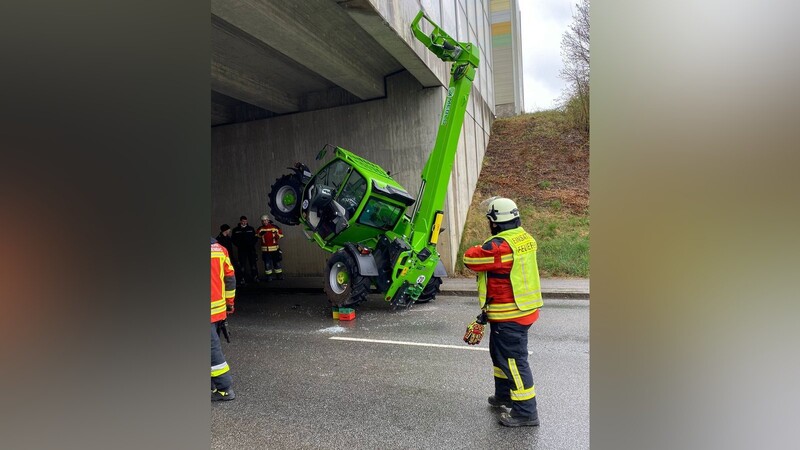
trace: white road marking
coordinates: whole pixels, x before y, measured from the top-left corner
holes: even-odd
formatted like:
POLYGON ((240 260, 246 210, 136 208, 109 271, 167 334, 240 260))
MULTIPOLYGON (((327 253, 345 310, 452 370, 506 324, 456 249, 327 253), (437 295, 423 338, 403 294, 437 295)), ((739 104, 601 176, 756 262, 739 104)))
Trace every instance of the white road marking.
MULTIPOLYGON (((464 350, 490 351, 488 348, 469 346, 463 346, 442 344, 424 343, 403 341, 385 340, 344 337, 338 337, 334 336, 329 338, 329 340, 353 341, 360 342, 379 343, 390 344, 416 346, 436 347, 443 348, 450 348, 464 350)), ((533 351, 528 351, 529 356, 533 354, 533 351)))
POLYGON ((378 343, 389 344, 430 347, 449 348, 465 350, 489 351, 488 348, 477 347, 464 345, 464 346, 441 344, 425 343, 401 341, 370 339, 343 337, 337 337, 335 336, 328 339, 335 340, 354 341, 361 342, 378 343))

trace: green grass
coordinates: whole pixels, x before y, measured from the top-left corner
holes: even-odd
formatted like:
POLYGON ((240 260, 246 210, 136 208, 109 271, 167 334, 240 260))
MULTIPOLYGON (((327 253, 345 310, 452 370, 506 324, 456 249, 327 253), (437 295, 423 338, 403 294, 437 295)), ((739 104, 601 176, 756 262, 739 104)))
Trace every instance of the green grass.
POLYGON ((539 136, 553 138, 559 138, 563 133, 564 129, 568 127, 568 117, 561 111, 554 109, 525 114, 506 119, 511 121, 516 120, 527 120, 533 117, 537 118, 536 126, 529 129, 524 133, 523 137, 534 137, 539 136))
MULTIPOLYGON (((527 205, 520 205, 523 228, 531 234, 537 242, 538 246, 537 258, 541 277, 589 277, 589 215, 577 215, 560 209, 560 203, 557 208, 551 207, 547 209, 537 208, 527 205)), ((489 228, 485 216, 478 211, 477 201, 470 209, 465 226, 455 272, 470 277, 472 272, 465 268, 462 257, 464 252, 468 247, 480 244, 489 237, 489 228)))

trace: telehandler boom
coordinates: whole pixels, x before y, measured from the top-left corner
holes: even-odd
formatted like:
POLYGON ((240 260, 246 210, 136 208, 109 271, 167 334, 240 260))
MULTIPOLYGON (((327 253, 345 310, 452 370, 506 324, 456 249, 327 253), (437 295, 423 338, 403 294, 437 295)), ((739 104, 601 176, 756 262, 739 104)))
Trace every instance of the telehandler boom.
POLYGON ((439 123, 436 141, 422 172, 420 190, 416 200, 381 167, 341 147, 326 146, 317 156, 318 161, 332 147, 334 158, 314 174, 304 164, 298 163, 291 169, 295 172, 278 178, 271 188, 269 199, 270 212, 279 222, 289 225, 302 224, 307 237, 332 254, 326 265, 325 291, 332 305, 348 306, 363 302, 373 285, 395 309, 429 301, 434 298, 446 273, 436 248, 444 215, 443 207, 470 91, 479 62, 478 49, 470 43, 456 41, 420 11, 411 24, 413 35, 441 60, 452 63, 448 90, 439 123), (420 26, 423 20, 433 29, 429 34, 423 32, 420 26), (407 209, 412 206, 410 214, 406 215, 407 209))

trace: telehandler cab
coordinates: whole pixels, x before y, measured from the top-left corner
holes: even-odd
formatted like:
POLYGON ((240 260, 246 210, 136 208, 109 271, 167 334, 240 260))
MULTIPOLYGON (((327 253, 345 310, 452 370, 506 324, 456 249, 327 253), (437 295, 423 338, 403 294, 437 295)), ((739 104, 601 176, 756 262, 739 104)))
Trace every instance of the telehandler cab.
POLYGON ((471 86, 479 63, 478 48, 469 43, 454 40, 420 11, 410 26, 415 37, 443 61, 452 62, 450 81, 434 147, 422 172, 420 190, 416 200, 381 167, 341 147, 326 145, 315 158, 320 161, 330 148, 334 158, 313 175, 306 165, 298 163, 291 169, 295 172, 278 178, 271 188, 269 199, 270 213, 280 222, 287 225, 303 225, 306 236, 333 255, 327 260, 324 289, 332 305, 350 306, 364 301, 373 284, 394 309, 432 300, 439 291, 441 278, 447 275, 436 248, 444 215, 443 208, 471 86), (433 29, 428 35, 419 28, 423 18, 433 29), (407 209, 412 206, 410 214, 406 215, 407 209))

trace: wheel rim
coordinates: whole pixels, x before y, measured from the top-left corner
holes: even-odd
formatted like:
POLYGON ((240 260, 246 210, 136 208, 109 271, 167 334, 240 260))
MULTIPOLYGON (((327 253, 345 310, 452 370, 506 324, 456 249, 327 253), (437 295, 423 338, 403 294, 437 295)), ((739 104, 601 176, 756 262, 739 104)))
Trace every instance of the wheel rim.
POLYGON ((276 196, 278 209, 285 213, 290 212, 293 210, 297 200, 297 196, 295 190, 290 186, 284 186, 279 189, 276 196))
POLYGON ((332 266, 329 277, 329 284, 332 290, 337 294, 343 294, 349 283, 349 274, 344 264, 337 262, 332 266))

